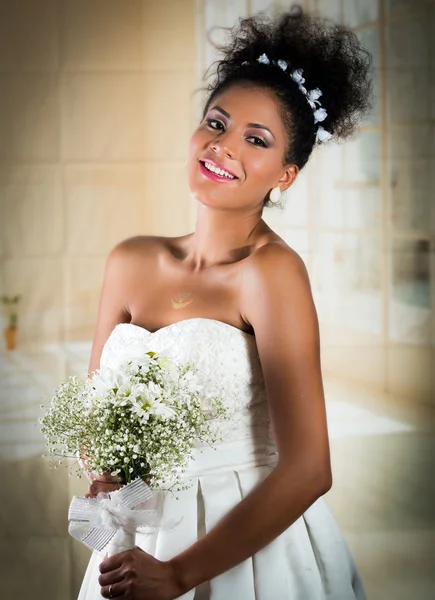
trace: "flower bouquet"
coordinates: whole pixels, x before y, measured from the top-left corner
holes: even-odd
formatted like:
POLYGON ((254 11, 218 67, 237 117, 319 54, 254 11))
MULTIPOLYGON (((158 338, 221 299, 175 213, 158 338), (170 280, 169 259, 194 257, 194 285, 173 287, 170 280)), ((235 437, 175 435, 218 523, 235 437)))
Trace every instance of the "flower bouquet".
POLYGON ((188 484, 180 479, 198 443, 212 445, 217 441, 211 426, 211 420, 223 416, 225 411, 221 399, 213 395, 200 383, 194 365, 176 365, 167 358, 152 352, 146 352, 142 357, 122 362, 116 370, 104 366, 92 373, 91 378, 83 379, 76 375, 61 383, 43 417, 39 419, 41 431, 45 435, 50 458, 60 463, 71 456, 77 459, 79 477, 83 471, 98 474, 110 472, 112 476, 121 476, 126 483, 125 487, 109 494, 99 494, 97 498, 73 498, 69 513, 71 534, 93 549, 103 550, 111 542, 110 555, 135 546, 134 537, 138 526, 156 525, 155 514, 150 516, 150 511, 135 510, 141 503, 153 496, 153 490, 173 491, 186 488, 188 484))

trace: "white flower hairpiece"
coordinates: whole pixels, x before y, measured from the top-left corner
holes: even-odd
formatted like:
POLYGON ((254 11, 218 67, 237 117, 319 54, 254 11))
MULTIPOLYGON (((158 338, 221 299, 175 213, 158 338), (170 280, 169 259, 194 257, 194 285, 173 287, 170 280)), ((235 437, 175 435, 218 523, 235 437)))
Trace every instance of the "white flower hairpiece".
POLYGON ((259 62, 263 64, 269 65, 270 63, 270 61, 266 54, 263 53, 257 60, 259 62))
MULTIPOLYGON (((314 120, 315 124, 323 121, 327 118, 327 113, 326 109, 322 107, 319 99, 322 94, 321 90, 319 88, 315 88, 309 91, 304 87, 305 79, 303 76, 303 69, 294 69, 290 74, 290 76, 297 84, 299 89, 305 96, 313 111, 314 120)), ((256 61, 265 65, 275 64, 285 72, 288 68, 288 64, 285 60, 271 61, 267 55, 264 52, 256 61)), ((332 134, 319 125, 316 134, 316 141, 322 143, 332 138, 332 134)), ((241 65, 249 64, 248 61, 244 61, 241 65)))

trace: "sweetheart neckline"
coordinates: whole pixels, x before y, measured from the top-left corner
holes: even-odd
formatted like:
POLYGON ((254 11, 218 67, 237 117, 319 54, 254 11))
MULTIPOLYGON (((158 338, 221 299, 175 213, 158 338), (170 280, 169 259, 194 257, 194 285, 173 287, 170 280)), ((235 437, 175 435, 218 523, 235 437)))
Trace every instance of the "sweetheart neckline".
POLYGON ((123 325, 132 326, 136 328, 141 329, 148 334, 153 335, 165 330, 169 329, 173 327, 182 323, 197 321, 204 321, 218 324, 218 325, 226 327, 245 336, 254 340, 255 340, 255 335, 244 331, 235 326, 219 320, 210 318, 198 317, 190 317, 192 318, 183 319, 174 323, 164 326, 160 328, 155 331, 151 331, 140 325, 133 323, 119 323, 114 327, 116 328, 123 325))

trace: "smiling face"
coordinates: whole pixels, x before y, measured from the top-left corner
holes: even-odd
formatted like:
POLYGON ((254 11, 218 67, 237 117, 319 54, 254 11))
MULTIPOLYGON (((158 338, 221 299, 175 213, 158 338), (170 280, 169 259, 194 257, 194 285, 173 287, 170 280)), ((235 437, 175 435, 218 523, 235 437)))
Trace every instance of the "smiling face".
POLYGON ((278 185, 284 192, 294 180, 298 171, 296 165, 283 165, 286 148, 288 143, 278 104, 270 92, 248 85, 234 85, 223 92, 212 102, 203 120, 192 136, 189 147, 188 174, 189 187, 195 198, 205 205, 225 209, 261 209, 267 195, 272 188, 278 185))

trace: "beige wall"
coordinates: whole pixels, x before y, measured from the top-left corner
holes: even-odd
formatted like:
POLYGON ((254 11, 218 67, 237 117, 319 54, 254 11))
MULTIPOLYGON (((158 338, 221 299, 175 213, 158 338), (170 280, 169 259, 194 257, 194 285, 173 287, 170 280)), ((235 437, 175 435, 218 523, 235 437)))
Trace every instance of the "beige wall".
POLYGON ((185 178, 185 152, 194 117, 195 59, 195 0, 24 0, 0 0, 0 292, 7 295, 22 294, 19 336, 20 343, 31 341, 59 341, 90 338, 93 330, 105 257, 118 241, 136 234, 174 235, 187 232, 192 224, 192 209, 185 178))

